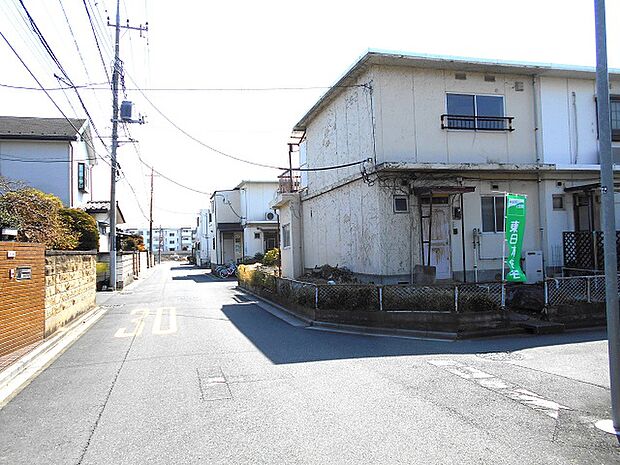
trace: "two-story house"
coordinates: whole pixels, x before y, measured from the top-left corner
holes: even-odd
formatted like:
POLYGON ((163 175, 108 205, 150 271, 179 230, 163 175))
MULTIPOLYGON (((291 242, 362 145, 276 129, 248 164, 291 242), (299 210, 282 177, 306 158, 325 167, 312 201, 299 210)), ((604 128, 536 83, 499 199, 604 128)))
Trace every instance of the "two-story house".
POLYGON ((279 183, 275 181, 243 181, 233 189, 215 191, 211 197, 209 213, 210 219, 209 234, 211 242, 210 260, 212 264, 222 264, 240 260, 245 257, 252 257, 258 253, 264 253, 269 250, 277 247, 278 225, 277 216, 270 206, 270 202, 275 198, 279 183))
MULTIPOLYGON (((293 128, 300 140, 300 165, 309 169, 367 161, 347 168, 302 173, 299 193, 282 193, 272 205, 279 209, 282 228, 282 262, 284 276, 295 277, 305 269, 325 264, 347 266, 362 279, 379 283, 412 282, 429 273, 437 279, 491 280, 501 276, 504 230, 504 192, 527 194, 527 211, 524 250, 530 259, 527 272, 534 279, 563 265, 562 241, 564 231, 598 228, 598 166, 595 78, 594 69, 509 62, 412 55, 370 50, 343 75, 293 128)), ((620 160, 620 97, 612 97, 612 118, 615 156, 620 160)), ((611 72, 611 94, 620 96, 620 75, 611 72)))
POLYGON ((0 116, 0 175, 11 179, 23 181, 27 185, 47 193, 55 194, 68 207, 78 207, 92 199, 92 170, 96 163, 96 156, 92 148, 92 139, 89 126, 86 119, 45 118, 0 116))

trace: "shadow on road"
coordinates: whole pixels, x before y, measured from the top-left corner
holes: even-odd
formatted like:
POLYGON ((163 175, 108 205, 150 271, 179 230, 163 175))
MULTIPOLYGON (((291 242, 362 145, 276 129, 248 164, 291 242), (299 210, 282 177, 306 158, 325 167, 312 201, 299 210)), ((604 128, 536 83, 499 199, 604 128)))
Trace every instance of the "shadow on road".
POLYGON ((222 311, 231 322, 267 357, 275 364, 283 364, 303 362, 390 356, 447 354, 468 354, 498 352, 509 352, 530 348, 581 342, 598 341, 606 338, 605 331, 587 331, 541 336, 514 336, 499 338, 458 341, 439 341, 369 336, 315 331, 289 325, 255 305, 246 305, 233 304, 222 306, 222 311))
POLYGON ((193 274, 181 276, 172 276, 172 281, 193 281, 198 283, 202 283, 229 282, 234 282, 238 279, 236 277, 228 278, 221 278, 217 277, 205 272, 200 274, 193 274))

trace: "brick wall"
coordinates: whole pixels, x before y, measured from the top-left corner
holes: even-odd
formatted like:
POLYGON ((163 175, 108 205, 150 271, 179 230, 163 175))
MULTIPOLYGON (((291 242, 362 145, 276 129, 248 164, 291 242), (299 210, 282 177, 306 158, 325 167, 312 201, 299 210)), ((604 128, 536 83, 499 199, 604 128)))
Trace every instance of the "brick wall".
POLYGON ((96 254, 88 252, 49 251, 45 252, 45 336, 49 335, 67 323, 95 306, 96 290, 96 254))
POLYGON ((0 356, 4 355, 43 339, 45 328, 45 294, 44 245, 38 244, 11 242, 0 242, 0 356), (18 268, 31 268, 30 279, 19 279, 18 268))

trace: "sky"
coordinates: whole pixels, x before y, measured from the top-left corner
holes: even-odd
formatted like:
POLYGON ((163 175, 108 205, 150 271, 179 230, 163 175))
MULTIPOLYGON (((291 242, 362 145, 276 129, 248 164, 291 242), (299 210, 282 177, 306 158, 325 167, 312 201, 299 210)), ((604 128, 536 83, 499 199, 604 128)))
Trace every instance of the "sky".
MULTIPOLYGON (((275 0, 223 2, 203 0, 121 0, 121 24, 144 25, 148 20, 148 32, 122 30, 119 53, 124 64, 126 90, 119 97, 134 102, 134 114, 144 114, 146 123, 128 125, 128 134, 122 127, 118 159, 123 173, 116 195, 129 227, 147 226, 150 188, 150 166, 179 184, 157 176, 154 180, 154 225, 159 226, 195 226, 198 209, 208 208, 210 191, 233 188, 243 180, 275 180, 281 172, 231 160, 204 146, 250 161, 279 166, 288 165, 288 140, 293 126, 328 88, 369 48, 441 55, 586 66, 595 66, 594 0, 546 0, 494 1, 481 0, 337 1, 315 0, 306 3, 275 0)), ((76 86, 87 86, 78 91, 104 143, 96 142, 97 151, 106 159, 109 150, 111 130, 111 95, 105 70, 112 70, 114 28, 106 26, 108 15, 114 23, 116 0, 0 0, 0 30, 46 89, 64 85, 53 76, 62 74, 32 30, 24 10, 29 12, 56 58, 76 86)), ((44 92, 6 86, 37 87, 36 83, 5 42, 0 40, 0 115, 56 117, 62 116, 44 92)), ((610 67, 620 68, 620 1, 607 1, 608 53, 610 67)), ((56 90, 48 92, 69 118, 86 116, 74 90, 56 90)), ((109 199, 110 166, 101 159, 95 169, 93 200, 109 199)))

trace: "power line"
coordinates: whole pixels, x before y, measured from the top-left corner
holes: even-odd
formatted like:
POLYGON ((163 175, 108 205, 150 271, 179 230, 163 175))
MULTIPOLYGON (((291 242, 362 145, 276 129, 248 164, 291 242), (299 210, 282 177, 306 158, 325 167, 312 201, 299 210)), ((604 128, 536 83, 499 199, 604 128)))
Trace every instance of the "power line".
POLYGON ((52 59, 66 79, 71 87, 73 88, 80 103, 95 133, 106 150, 108 150, 98 130, 96 125, 87 108, 79 92, 73 82, 55 54, 39 28, 22 0, 18 0, 27 16, 33 31, 41 43, 48 54, 52 59))
MULTIPOLYGON (((91 15, 86 3, 86 0, 83 0, 84 7, 86 11, 90 25, 99 54, 106 76, 108 84, 110 84, 110 78, 106 63, 104 59, 99 41, 96 34, 95 29, 91 15)), ((106 89, 108 90, 111 88, 109 87, 106 89)))
MULTIPOLYGON (((0 35, 14 54, 22 64, 31 76, 44 92, 53 104, 61 114, 69 123, 76 132, 77 135, 80 131, 71 120, 60 107, 49 93, 44 88, 41 83, 16 50, 8 40, 4 34, 0 30, 0 35)), ((101 159, 107 163, 107 161, 97 153, 93 146, 87 142, 88 145, 90 145, 96 155, 100 157, 101 159)))
MULTIPOLYGON (((288 167, 283 167, 251 161, 222 151, 200 140, 188 132, 177 124, 158 108, 148 97, 143 90, 138 87, 137 89, 146 101, 170 124, 188 138, 200 145, 220 155, 243 163, 255 166, 289 172, 290 171, 300 171, 304 172, 317 171, 322 171, 349 167, 362 164, 368 161, 366 159, 354 162, 338 165, 314 168, 293 168, 292 170, 288 167)), ((129 79, 137 86, 135 80, 128 74, 129 79)))
MULTIPOLYGON (((321 90, 333 88, 352 88, 367 87, 362 84, 361 85, 341 86, 309 86, 305 87, 301 86, 293 87, 240 87, 236 88, 212 87, 154 87, 150 88, 146 87, 141 88, 137 87, 126 87, 126 91, 147 91, 151 92, 155 91, 176 92, 251 92, 274 91, 290 91, 313 90, 321 90)), ((76 86, 75 87, 80 89, 95 90, 109 90, 109 87, 103 87, 101 83, 93 83, 76 86)), ((40 91, 40 88, 15 85, 0 83, 0 86, 15 89, 40 91)), ((74 87, 69 86, 65 87, 45 88, 49 91, 55 91, 71 89, 74 87)))
POLYGON ((85 71, 87 79, 90 80, 89 72, 82 54, 76 37, 71 26, 70 22, 63 4, 62 0, 58 0, 66 22, 69 30, 74 42, 75 47, 85 71))

